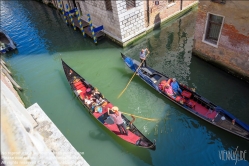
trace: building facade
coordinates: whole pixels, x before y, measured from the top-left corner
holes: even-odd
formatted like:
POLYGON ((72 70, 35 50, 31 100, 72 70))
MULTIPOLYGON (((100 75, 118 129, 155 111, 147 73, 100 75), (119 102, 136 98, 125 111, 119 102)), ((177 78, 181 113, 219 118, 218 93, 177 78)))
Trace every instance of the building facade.
POLYGON ((198 56, 215 64, 229 72, 246 80, 249 81, 249 30, 248 26, 249 20, 249 5, 248 1, 219 0, 203 1, 205 0, 199 2, 198 9, 198 14, 195 29, 195 40, 194 44, 193 53, 198 56))
MULTIPOLYGON (((68 4, 69 8, 74 9, 72 8, 77 7, 80 12, 81 18, 85 21, 87 21, 87 14, 90 14, 92 22, 95 27, 102 25, 104 26, 104 32, 111 38, 121 45, 125 46, 135 39, 142 36, 155 27, 166 21, 166 20, 175 16, 178 14, 183 14, 187 10, 191 8, 195 5, 197 5, 198 0, 165 0, 161 1, 141 0, 104 0, 100 1, 90 0, 84 0, 80 1, 74 0, 60 0, 64 9, 66 9, 66 5, 68 4)), ((59 0, 44 0, 45 3, 51 2, 57 8, 59 8, 59 0)))

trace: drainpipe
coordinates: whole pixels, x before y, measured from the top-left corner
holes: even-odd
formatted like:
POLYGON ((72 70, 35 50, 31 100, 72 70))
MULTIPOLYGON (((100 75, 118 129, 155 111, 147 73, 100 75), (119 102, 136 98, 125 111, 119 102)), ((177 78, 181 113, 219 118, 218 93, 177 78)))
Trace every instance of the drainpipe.
POLYGON ((74 8, 78 8, 77 7, 75 0, 73 0, 74 8))
POLYGON ((148 26, 146 27, 149 27, 150 19, 150 11, 149 4, 149 0, 147 0, 147 22, 148 26))
POLYGON ((182 10, 182 6, 183 0, 181 0, 180 3, 180 12, 182 10))

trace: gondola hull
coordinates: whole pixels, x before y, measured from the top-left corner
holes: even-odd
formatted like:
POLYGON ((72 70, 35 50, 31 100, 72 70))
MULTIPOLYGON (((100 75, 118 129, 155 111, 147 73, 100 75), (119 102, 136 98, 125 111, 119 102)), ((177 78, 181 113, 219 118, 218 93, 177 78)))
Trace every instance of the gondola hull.
POLYGON ((168 99, 181 107, 188 112, 200 118, 213 125, 231 133, 243 138, 249 141, 249 126, 225 110, 211 102, 205 98, 195 92, 191 89, 184 85, 180 84, 180 88, 182 89, 182 93, 175 96, 168 95, 162 84, 166 82, 170 84, 170 78, 155 70, 149 67, 139 67, 141 63, 121 53, 121 56, 125 63, 133 72, 137 72, 137 75, 145 82, 162 95, 168 99))
POLYGON ((8 35, 4 31, 0 30, 0 53, 4 54, 5 53, 9 51, 14 50, 16 49, 16 45, 8 35))
MULTIPOLYGON (((135 125, 122 114, 122 118, 127 127, 128 133, 128 135, 121 134, 116 124, 113 123, 107 112, 108 108, 112 108, 113 104, 110 102, 105 98, 100 106, 102 110, 102 112, 95 112, 93 108, 86 103, 85 99, 88 94, 89 96, 88 89, 92 90, 95 88, 90 84, 81 76, 77 73, 62 60, 62 64, 65 74, 70 85, 72 90, 82 104, 88 111, 98 122, 110 131, 123 140, 127 142, 136 146, 148 149, 155 150, 156 146, 155 142, 156 141, 152 142, 147 138, 137 129, 135 125)), ((101 92, 100 95, 102 95, 101 92)))

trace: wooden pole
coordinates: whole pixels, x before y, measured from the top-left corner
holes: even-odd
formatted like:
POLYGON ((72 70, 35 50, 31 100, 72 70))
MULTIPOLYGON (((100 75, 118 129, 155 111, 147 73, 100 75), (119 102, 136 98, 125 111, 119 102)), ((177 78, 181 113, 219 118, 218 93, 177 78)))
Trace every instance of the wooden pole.
POLYGON ((133 116, 137 118, 139 118, 150 121, 158 122, 159 120, 160 119, 147 118, 139 116, 133 115, 134 114, 127 113, 120 111, 122 113, 128 115, 133 116))
POLYGON ((137 69, 134 73, 133 75, 126 86, 123 90, 119 95, 118 98, 122 97, 121 96, 127 88, 132 80, 133 78, 136 74, 139 68, 140 68, 144 61, 147 57, 149 55, 149 51, 145 58, 141 63, 137 69))

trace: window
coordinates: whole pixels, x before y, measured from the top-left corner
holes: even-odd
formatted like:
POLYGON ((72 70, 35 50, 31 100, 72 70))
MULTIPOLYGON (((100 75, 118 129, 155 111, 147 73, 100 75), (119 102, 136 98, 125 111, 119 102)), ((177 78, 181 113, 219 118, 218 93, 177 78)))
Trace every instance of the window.
POLYGON ((112 11, 112 7, 111 0, 105 0, 106 10, 108 11, 112 11))
POLYGON ((159 1, 155 1, 155 5, 159 5, 159 1))
POLYGON ((226 3, 226 0, 211 0, 212 2, 224 4, 226 3))
POLYGON ((134 0, 126 0, 126 7, 128 11, 130 9, 136 7, 136 1, 134 0))
POLYGON ((222 16, 212 15, 214 14, 210 14, 209 13, 208 18, 206 25, 206 29, 205 36, 204 40, 208 42, 209 43, 217 45, 218 44, 218 40, 220 35, 223 22, 224 18, 222 16))
POLYGON ((175 0, 168 0, 168 4, 176 3, 175 2, 175 0))

